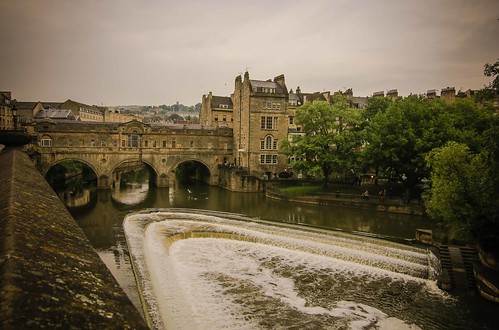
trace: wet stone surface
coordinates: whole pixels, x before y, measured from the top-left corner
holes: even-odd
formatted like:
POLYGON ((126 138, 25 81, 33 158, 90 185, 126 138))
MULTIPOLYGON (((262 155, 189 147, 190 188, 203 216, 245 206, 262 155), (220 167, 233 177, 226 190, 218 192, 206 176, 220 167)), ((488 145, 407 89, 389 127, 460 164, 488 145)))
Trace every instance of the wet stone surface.
POLYGON ((5 329, 35 328, 62 329, 147 329, 146 325, 140 315, 91 246, 82 231, 26 154, 12 149, 4 149, 0 155, 0 235, 2 243, 0 247, 0 328, 5 329))

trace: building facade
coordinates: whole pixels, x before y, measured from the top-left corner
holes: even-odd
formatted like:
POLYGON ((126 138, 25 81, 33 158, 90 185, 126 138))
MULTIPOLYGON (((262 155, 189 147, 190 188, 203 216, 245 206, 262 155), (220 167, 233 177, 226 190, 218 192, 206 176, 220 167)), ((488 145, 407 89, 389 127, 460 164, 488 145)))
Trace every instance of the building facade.
POLYGON ((233 115, 234 121, 233 126, 234 134, 234 160, 235 164, 244 168, 255 174, 272 177, 287 169, 287 157, 281 150, 281 144, 287 139, 289 118, 287 113, 288 93, 284 75, 277 76, 272 80, 250 80, 248 72, 245 72, 243 81, 241 75, 235 78, 235 87, 232 99, 234 111, 233 115))
POLYGON ((231 128, 233 128, 234 119, 233 114, 233 105, 231 97, 218 96, 212 95, 211 91, 208 95, 203 95, 202 100, 200 115, 200 123, 201 125, 217 127, 222 125, 231 128))
POLYGON ((0 130, 10 130, 14 129, 14 120, 12 112, 11 96, 11 92, 3 91, 1 92, 0 93, 0 130))
POLYGON ((78 118, 82 121, 86 121, 103 122, 104 120, 104 112, 105 108, 102 108, 95 106, 88 105, 81 103, 68 99, 67 101, 61 104, 60 108, 70 110, 78 118))

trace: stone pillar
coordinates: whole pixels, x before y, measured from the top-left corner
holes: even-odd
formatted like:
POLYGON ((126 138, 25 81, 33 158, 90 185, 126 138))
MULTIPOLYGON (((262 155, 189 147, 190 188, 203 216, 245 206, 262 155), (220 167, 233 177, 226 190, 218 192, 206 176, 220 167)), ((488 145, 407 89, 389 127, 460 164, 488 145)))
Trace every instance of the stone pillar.
POLYGON ((102 175, 97 178, 97 189, 110 189, 111 187, 111 181, 109 176, 107 175, 102 175))
POLYGON ((156 176, 155 185, 157 187, 169 187, 169 182, 168 175, 165 173, 159 174, 161 175, 156 176))

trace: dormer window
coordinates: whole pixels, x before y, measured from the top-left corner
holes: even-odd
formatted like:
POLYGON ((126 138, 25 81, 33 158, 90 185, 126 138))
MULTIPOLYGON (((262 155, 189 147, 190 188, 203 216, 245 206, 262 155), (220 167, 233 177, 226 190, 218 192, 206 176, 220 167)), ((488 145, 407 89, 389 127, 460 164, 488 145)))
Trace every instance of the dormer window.
POLYGON ((220 103, 219 108, 225 109, 228 109, 228 105, 226 104, 221 104, 220 103))
POLYGON ((276 93, 276 89, 275 88, 259 87, 253 87, 253 91, 255 92, 264 93, 269 93, 274 94, 276 93))

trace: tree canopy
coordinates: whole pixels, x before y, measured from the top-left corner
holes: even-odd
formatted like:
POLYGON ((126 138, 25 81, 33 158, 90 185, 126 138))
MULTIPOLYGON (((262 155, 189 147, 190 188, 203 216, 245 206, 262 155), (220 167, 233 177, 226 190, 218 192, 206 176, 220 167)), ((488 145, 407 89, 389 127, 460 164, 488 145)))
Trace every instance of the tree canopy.
POLYGON ((331 173, 340 172, 350 167, 357 155, 355 151, 360 145, 361 141, 358 137, 361 120, 361 110, 352 109, 344 97, 335 97, 333 105, 325 101, 316 101, 312 103, 307 103, 296 110, 296 122, 302 126, 303 135, 295 135, 292 142, 285 145, 285 151, 287 155, 296 159, 291 165, 295 169, 307 175, 319 175, 326 183, 331 173))
MULTIPOLYGON (((363 159, 366 167, 380 168, 383 172, 398 176, 405 175, 405 181, 408 192, 424 178, 429 179, 430 174, 426 162, 426 157, 433 149, 441 147, 450 141, 462 142, 468 144, 474 151, 479 149, 481 134, 490 124, 490 113, 478 107, 471 99, 457 99, 451 102, 439 99, 428 99, 421 96, 411 96, 386 103, 383 107, 379 107, 379 102, 373 104, 379 108, 373 115, 365 129, 366 143, 363 153, 363 159)), ((371 102, 367 109, 368 113, 371 106, 371 102)))
MULTIPOLYGON (((412 188, 424 181, 428 183, 423 197, 428 214, 448 229, 450 238, 465 241, 479 241, 490 235, 493 246, 499 239, 499 118, 491 104, 477 103, 471 98, 458 98, 451 100, 440 98, 432 99, 422 96, 412 95, 405 98, 392 99, 380 97, 371 97, 365 110, 352 109, 344 97, 336 97, 333 103, 325 102, 306 103, 297 109, 295 120, 302 128, 302 132, 285 145, 285 153, 296 160, 291 165, 294 169, 306 175, 318 175, 326 181, 333 172, 341 173, 355 166, 360 161, 364 170, 404 178, 406 193, 410 195, 412 188)), ((495 79, 485 88, 497 98, 499 63, 485 65, 484 74, 495 79)))
POLYGON ((486 63, 484 66, 484 75, 488 77, 492 77, 493 81, 480 90, 475 94, 475 99, 480 102, 487 102, 485 101, 496 99, 499 93, 499 60, 492 64, 486 63))
POLYGON ((480 154, 473 154, 467 145, 451 141, 444 146, 431 151, 426 158, 431 169, 431 188, 425 191, 424 198, 427 212, 434 219, 440 222, 447 230, 450 239, 467 242, 494 235, 499 237, 499 224, 498 220, 499 210, 499 196, 497 166, 489 150, 485 149, 480 154))

